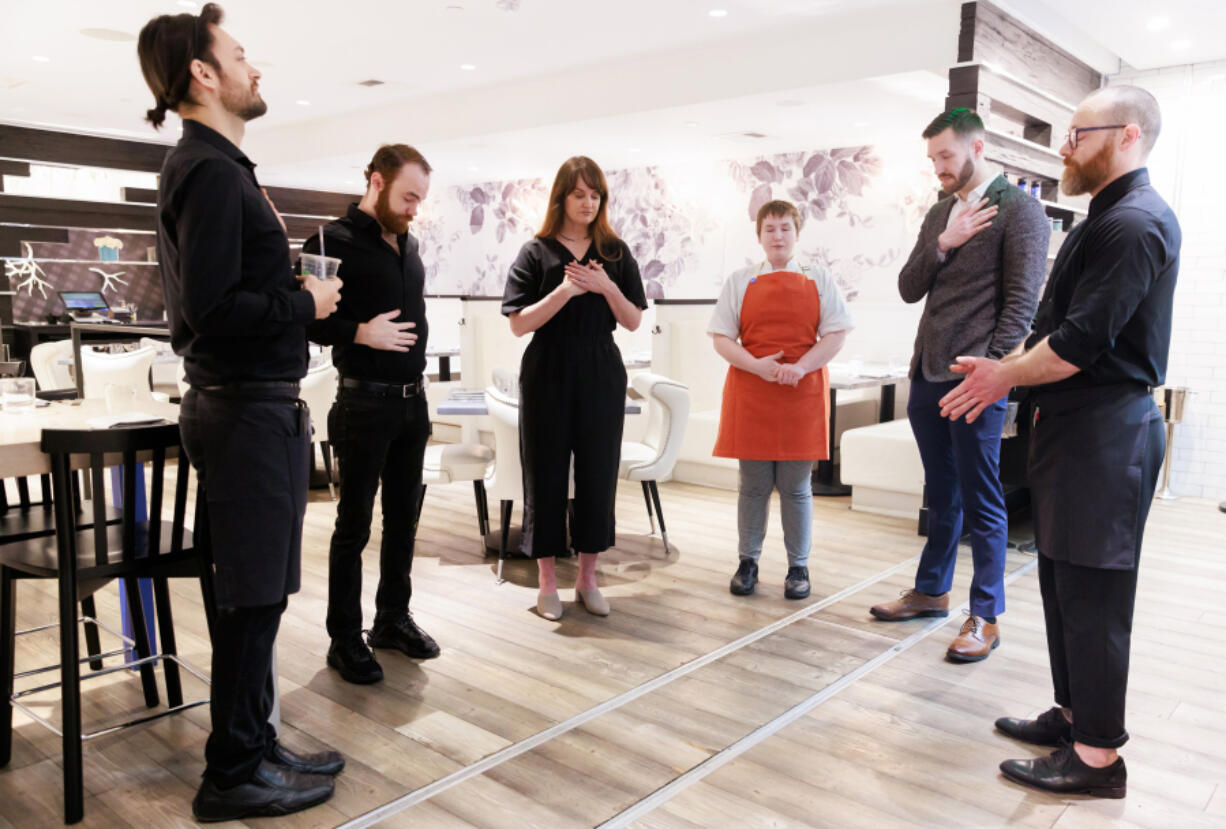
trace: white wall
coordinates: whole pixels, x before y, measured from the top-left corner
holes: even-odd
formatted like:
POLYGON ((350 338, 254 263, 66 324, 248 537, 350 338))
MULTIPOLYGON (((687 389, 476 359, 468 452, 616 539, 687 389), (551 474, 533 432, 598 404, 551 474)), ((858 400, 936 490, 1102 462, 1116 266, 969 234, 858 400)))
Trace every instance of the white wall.
POLYGON ((1226 129, 1226 61, 1142 71, 1126 71, 1111 78, 1111 83, 1126 83, 1144 87, 1157 97, 1162 108, 1163 129, 1149 163, 1153 185, 1175 210, 1183 231, 1180 272, 1176 289, 1168 385, 1183 385, 1196 392, 1186 410, 1184 423, 1176 427, 1173 449, 1172 488, 1179 494, 1226 499, 1226 202, 1220 193, 1220 182, 1226 174, 1226 157, 1221 148, 1226 129))

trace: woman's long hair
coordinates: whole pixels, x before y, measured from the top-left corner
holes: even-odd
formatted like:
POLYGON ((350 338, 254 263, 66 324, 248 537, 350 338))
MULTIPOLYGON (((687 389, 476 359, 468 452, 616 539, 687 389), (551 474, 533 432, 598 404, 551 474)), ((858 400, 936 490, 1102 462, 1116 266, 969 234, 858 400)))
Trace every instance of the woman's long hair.
POLYGON ((600 167, 591 159, 585 156, 573 156, 563 163, 557 172, 550 195, 547 213, 537 238, 555 237, 562 229, 565 218, 565 201, 581 178, 588 187, 599 193, 601 200, 597 213, 590 226, 593 243, 599 257, 609 261, 617 261, 621 255, 620 247, 616 244, 620 239, 610 226, 607 215, 608 197, 607 181, 600 167))

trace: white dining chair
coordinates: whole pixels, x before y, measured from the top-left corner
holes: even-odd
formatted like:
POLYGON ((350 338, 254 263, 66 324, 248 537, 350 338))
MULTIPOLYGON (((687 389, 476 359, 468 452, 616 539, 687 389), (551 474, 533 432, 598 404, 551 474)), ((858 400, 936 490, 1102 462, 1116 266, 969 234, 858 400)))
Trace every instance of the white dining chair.
POLYGON ((486 487, 487 494, 500 503, 500 536, 497 580, 501 585, 503 565, 506 556, 513 502, 523 499, 522 464, 519 439, 519 412, 518 397, 495 385, 485 388, 485 403, 492 421, 496 448, 496 462, 491 476, 486 487))
POLYGON ((485 481, 494 468, 495 452, 490 448, 478 443, 441 443, 427 446, 423 461, 422 483, 417 509, 417 519, 420 520, 426 492, 429 486, 468 481, 473 482, 478 521, 479 532, 483 539, 490 529, 489 524, 488 503, 485 481))
POLYGON ((30 354, 30 365, 40 390, 65 389, 74 388, 70 362, 60 362, 65 360, 72 361, 72 340, 66 339, 39 343, 32 348, 30 354))
POLYGON ((658 518, 659 529, 667 555, 669 547, 657 484, 671 477, 680 452, 690 408, 690 394, 688 386, 658 374, 644 372, 633 376, 631 383, 636 392, 649 403, 649 418, 643 441, 622 443, 618 476, 641 483, 648 514, 654 534, 658 518))
POLYGON ((320 445, 331 500, 336 500, 335 478, 330 444, 328 440, 328 414, 336 398, 339 381, 338 370, 330 362, 320 364, 308 370, 300 385, 300 397, 306 404, 310 413, 313 430, 312 441, 312 454, 315 442, 320 445))
POLYGON ((83 398, 88 399, 105 399, 107 386, 115 386, 132 388, 136 402, 154 399, 150 382, 150 371, 157 352, 152 348, 141 348, 133 351, 109 353, 85 345, 81 349, 81 359, 83 386, 83 398))

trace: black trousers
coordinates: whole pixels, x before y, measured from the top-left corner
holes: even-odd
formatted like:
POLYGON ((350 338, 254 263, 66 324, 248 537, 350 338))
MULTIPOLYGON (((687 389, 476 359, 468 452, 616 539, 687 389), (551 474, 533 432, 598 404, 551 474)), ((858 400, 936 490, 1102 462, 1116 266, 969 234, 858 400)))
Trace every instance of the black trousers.
POLYGON ((536 335, 526 350, 521 363, 520 434, 524 490, 522 553, 534 558, 551 557, 566 553, 567 545, 568 494, 573 455, 574 507, 570 530, 570 545, 578 552, 599 553, 615 545, 615 500, 625 410, 626 374, 621 355, 608 331, 573 337, 536 335))
POLYGON ((272 654, 281 616, 287 604, 284 600, 277 604, 268 606, 219 608, 213 635, 211 706, 212 731, 205 745, 206 768, 204 775, 222 789, 237 785, 249 779, 276 739, 269 717, 273 711, 275 689, 272 671, 272 654))
POLYGON ((326 625, 329 636, 334 639, 361 635, 362 623, 361 595, 362 581, 362 553, 370 537, 375 494, 381 482, 383 527, 380 557, 380 577, 376 598, 375 624, 394 619, 407 611, 411 595, 411 569, 415 542, 417 505, 420 494, 423 459, 430 432, 428 408, 424 394, 408 398, 374 396, 358 390, 341 388, 329 416, 329 439, 338 461, 341 480, 337 517, 330 546, 328 607, 326 625))
POLYGON ((1127 742, 1128 734, 1125 728, 1125 704, 1129 666, 1130 644, 1138 569, 1102 569, 1056 561, 1039 554, 1039 575, 1055 701, 1060 705, 1072 709, 1074 739, 1087 745, 1102 748, 1118 748, 1127 742))

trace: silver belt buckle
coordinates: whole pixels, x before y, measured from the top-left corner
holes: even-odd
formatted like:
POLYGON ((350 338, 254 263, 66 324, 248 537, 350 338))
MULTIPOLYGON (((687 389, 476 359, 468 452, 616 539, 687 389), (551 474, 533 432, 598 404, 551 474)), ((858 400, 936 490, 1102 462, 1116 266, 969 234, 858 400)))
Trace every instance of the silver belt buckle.
POLYGON ((402 386, 402 398, 405 399, 409 398, 415 395, 416 391, 415 387, 411 384, 406 384, 402 386))

